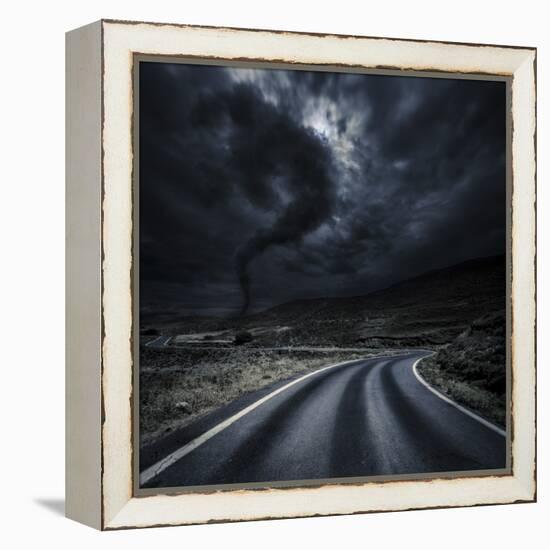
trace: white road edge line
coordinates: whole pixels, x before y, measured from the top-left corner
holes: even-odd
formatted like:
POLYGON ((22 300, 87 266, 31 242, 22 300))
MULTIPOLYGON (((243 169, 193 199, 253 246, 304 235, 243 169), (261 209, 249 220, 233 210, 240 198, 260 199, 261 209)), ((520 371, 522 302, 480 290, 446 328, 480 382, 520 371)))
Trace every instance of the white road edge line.
POLYGON ((164 336, 160 335, 156 337, 156 338, 145 344, 146 347, 149 347, 153 345, 164 336))
MULTIPOLYGON (((302 381, 321 372, 340 366, 360 361, 362 359, 353 359, 324 367, 294 380, 272 392, 225 420, 162 459, 140 473, 140 485, 143 485, 155 477, 167 468, 222 431, 244 416, 275 396, 302 381)), ((363 360, 374 359, 380 359, 386 356, 379 357, 367 357, 363 360)))
MULTIPOLYGON (((160 335, 154 339, 146 344, 144 345, 147 347, 151 346, 164 337, 163 335, 160 335)), ((166 347, 168 343, 172 338, 171 336, 167 338, 167 340, 161 345, 164 347, 166 347)))
POLYGON ((462 406, 440 392, 433 387, 422 377, 418 371, 417 366, 420 361, 426 357, 421 357, 412 366, 414 374, 420 383, 422 384, 430 391, 441 399, 482 424, 493 431, 506 438, 506 431, 485 419, 468 409, 462 406))

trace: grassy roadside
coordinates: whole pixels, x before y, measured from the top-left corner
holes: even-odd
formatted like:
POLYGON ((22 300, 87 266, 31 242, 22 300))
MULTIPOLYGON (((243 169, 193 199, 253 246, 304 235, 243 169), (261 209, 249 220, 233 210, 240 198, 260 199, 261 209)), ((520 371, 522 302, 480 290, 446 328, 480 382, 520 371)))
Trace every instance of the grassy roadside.
POLYGON ((335 350, 327 351, 281 352, 258 350, 251 348, 195 349, 155 349, 142 347, 140 371, 140 427, 142 444, 146 445, 174 429, 187 425, 207 413, 248 393, 298 374, 304 374, 332 363, 395 352, 391 350, 367 349, 357 352, 335 350))
POLYGON ((434 387, 460 404, 464 405, 497 424, 504 427, 506 415, 506 370, 504 313, 498 313, 485 316, 477 320, 462 334, 447 346, 440 348, 436 354, 421 361, 418 366, 419 373, 434 387))

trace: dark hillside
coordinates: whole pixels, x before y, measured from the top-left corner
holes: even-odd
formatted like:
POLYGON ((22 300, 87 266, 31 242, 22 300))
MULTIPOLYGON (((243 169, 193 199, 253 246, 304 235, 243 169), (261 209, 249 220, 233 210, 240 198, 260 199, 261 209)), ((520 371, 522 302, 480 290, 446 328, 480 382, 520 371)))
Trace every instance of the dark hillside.
POLYGON ((488 313, 502 311, 505 307, 505 257, 499 256, 470 261, 454 266, 428 273, 367 295, 347 298, 328 298, 293 301, 245 318, 241 322, 242 326, 274 325, 291 327, 284 336, 304 344, 366 345, 370 346, 401 345, 405 346, 439 344, 450 342, 461 333, 476 319, 488 313))
POLYGON ((228 319, 200 317, 173 317, 142 324, 142 330, 156 329, 167 334, 183 334, 213 331, 231 331, 250 330, 256 335, 250 345, 320 345, 384 347, 438 345, 451 342, 481 316, 505 310, 505 260, 504 255, 467 261, 457 265, 429 272, 367 295, 354 297, 305 299, 288 302, 259 313, 228 319))

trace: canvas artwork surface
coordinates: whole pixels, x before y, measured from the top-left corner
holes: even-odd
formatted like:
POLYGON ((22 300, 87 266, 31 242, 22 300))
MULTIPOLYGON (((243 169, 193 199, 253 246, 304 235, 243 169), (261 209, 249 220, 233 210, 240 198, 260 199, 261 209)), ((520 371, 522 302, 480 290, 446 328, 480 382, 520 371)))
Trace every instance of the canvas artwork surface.
POLYGON ((161 58, 139 60, 135 68, 138 224, 136 273, 139 284, 139 341, 136 347, 139 384, 139 477, 141 489, 259 484, 264 486, 334 480, 499 473, 509 468, 507 387, 507 280, 507 139, 508 85, 505 79, 457 78, 202 65, 161 58))

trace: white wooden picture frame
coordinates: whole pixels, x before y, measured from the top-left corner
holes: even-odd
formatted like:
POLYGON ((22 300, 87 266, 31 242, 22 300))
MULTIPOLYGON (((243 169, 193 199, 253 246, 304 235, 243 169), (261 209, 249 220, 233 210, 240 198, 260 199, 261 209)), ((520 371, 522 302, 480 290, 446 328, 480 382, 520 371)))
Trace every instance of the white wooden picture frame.
POLYGON ((66 508, 68 517, 102 530, 274 518, 282 518, 535 501, 536 495, 536 409, 535 332, 536 317, 535 274, 536 238, 536 50, 532 48, 296 33, 103 20, 67 33, 67 122, 66 219, 67 223, 66 508), (136 55, 177 57, 221 63, 269 64, 371 71, 399 71, 404 74, 423 73, 509 77, 511 93, 511 198, 510 256, 511 260, 511 372, 510 403, 512 421, 509 430, 512 462, 509 474, 492 476, 419 479, 371 480, 352 484, 336 483, 258 490, 243 488, 163 494, 136 494, 134 443, 135 431, 133 353, 135 326, 133 311, 133 160, 133 64, 136 55))

